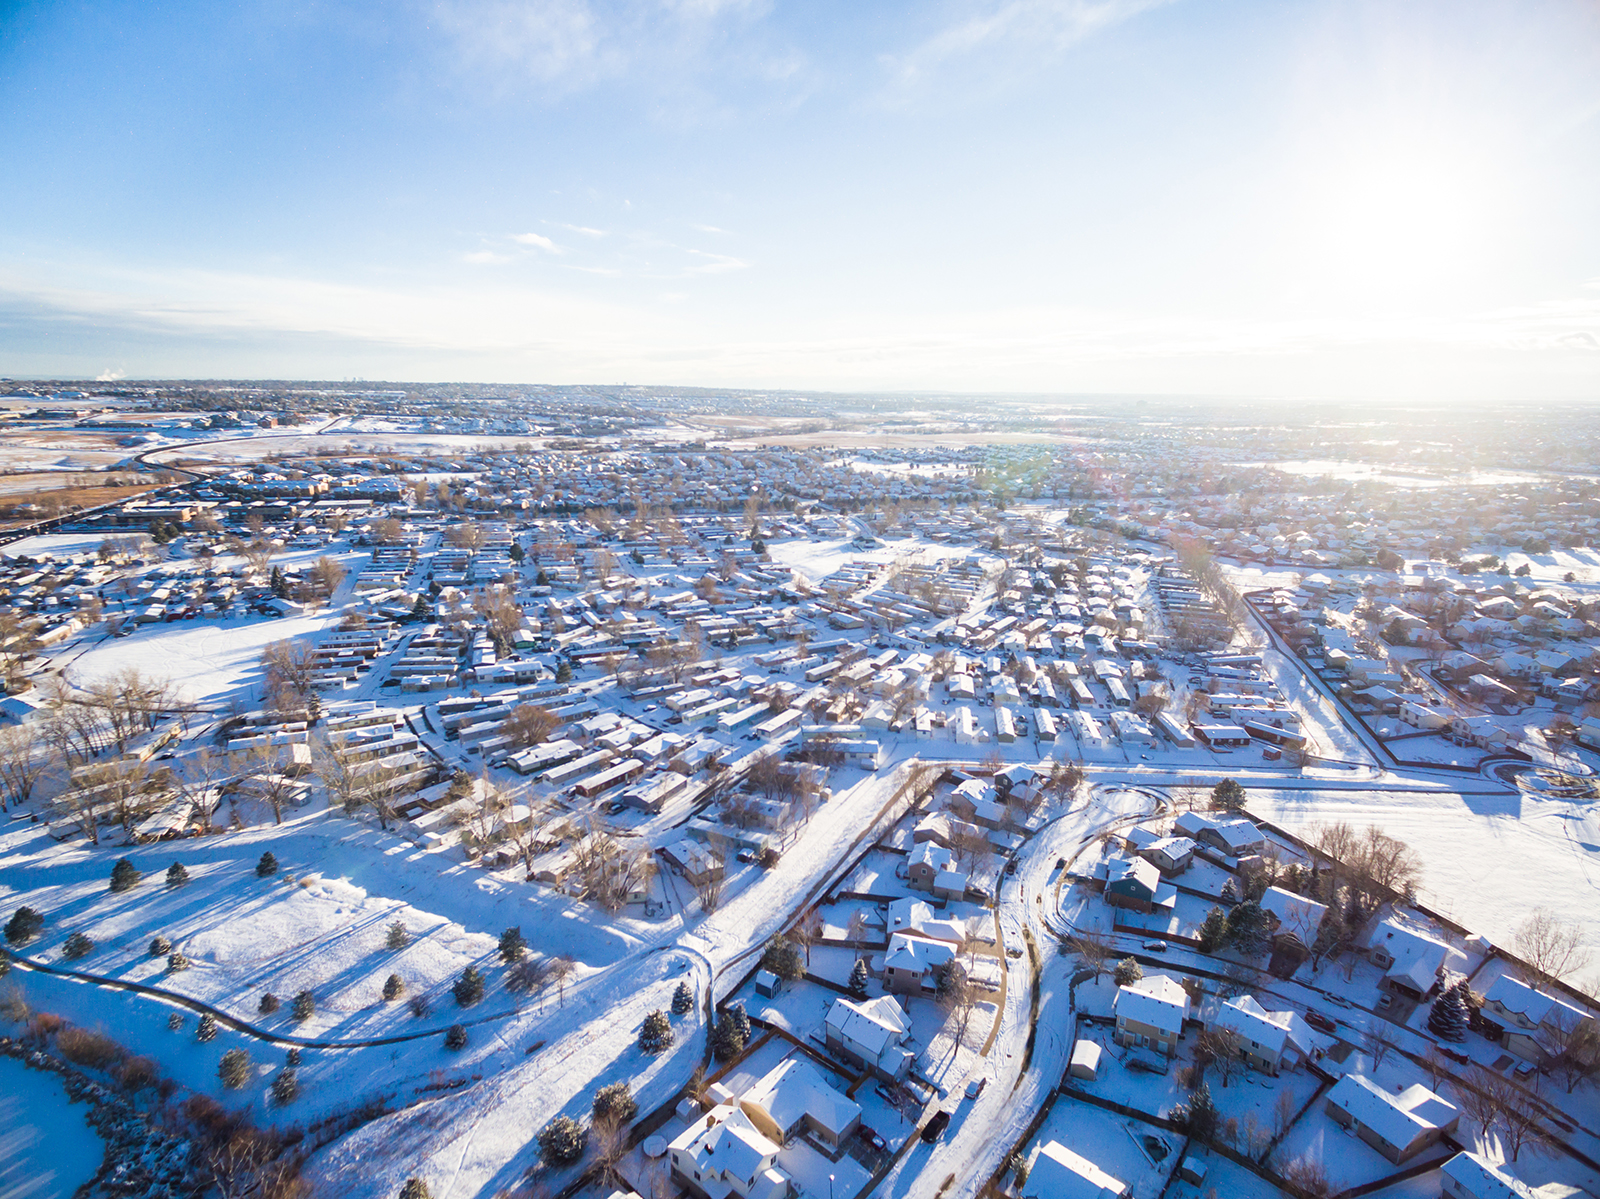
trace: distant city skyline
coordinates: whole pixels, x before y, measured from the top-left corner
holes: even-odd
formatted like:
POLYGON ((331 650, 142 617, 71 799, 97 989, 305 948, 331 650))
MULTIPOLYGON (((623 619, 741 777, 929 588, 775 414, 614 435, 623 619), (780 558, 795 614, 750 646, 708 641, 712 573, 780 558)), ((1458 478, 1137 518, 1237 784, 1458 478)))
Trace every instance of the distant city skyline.
POLYGON ((13 175, 0 201, 0 375, 602 382, 839 391, 1142 393, 1505 401, 1596 396, 1600 367, 1600 9, 1577 0, 1524 3, 1195 3, 1182 0, 978 0, 886 5, 735 0, 421 0, 138 4, 61 1, 10 5, 0 27, 0 140, 13 175))

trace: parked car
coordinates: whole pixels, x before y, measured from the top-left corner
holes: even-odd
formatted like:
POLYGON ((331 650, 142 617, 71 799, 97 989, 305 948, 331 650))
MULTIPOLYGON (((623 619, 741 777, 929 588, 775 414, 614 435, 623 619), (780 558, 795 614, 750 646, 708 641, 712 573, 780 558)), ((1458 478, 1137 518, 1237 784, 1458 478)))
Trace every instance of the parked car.
POLYGON ((987 1076, 983 1076, 969 1081, 965 1089, 966 1098, 975 1100, 982 1094, 987 1082, 987 1076))
POLYGON ((757 862, 758 856, 754 850, 746 848, 738 851, 736 858, 737 862, 747 864, 757 862))
POLYGON ((864 1125, 860 1125, 857 1129, 857 1135, 874 1149, 881 1152, 887 1149, 886 1141, 878 1133, 864 1125))
POLYGON ((1314 1009, 1308 1009, 1306 1013, 1306 1021, 1311 1027, 1326 1033, 1334 1033, 1336 1029, 1334 1021, 1326 1015, 1314 1009))
POLYGON ((1167 951, 1169 947, 1168 943, 1163 940, 1151 940, 1143 943, 1143 947, 1146 951, 1158 953, 1163 953, 1167 951))
POLYGON ((931 1118, 920 1134, 922 1142, 930 1144, 938 1139, 946 1129, 951 1119, 951 1112, 941 1109, 931 1118))

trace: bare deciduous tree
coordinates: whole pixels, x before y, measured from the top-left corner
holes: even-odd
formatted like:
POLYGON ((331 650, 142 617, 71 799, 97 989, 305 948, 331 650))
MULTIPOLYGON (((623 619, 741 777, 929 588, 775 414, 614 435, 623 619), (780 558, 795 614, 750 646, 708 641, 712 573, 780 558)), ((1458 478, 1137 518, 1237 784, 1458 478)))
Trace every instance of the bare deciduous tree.
POLYGON ((1585 969, 1590 961, 1590 952, 1585 948, 1582 929, 1574 922, 1565 920, 1549 909, 1538 906, 1515 930, 1513 943, 1519 954, 1544 981, 1553 982, 1585 969))
POLYGON ((41 741, 28 729, 21 727, 7 727, 0 730, 0 794, 0 811, 7 810, 11 804, 26 804, 31 798, 34 790, 48 765, 48 756, 41 741))

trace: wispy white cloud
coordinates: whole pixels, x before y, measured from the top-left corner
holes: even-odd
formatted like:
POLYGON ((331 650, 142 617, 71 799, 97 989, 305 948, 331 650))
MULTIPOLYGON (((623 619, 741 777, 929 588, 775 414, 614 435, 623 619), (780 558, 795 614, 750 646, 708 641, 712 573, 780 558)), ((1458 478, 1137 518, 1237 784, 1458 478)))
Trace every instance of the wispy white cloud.
POLYGON ((503 254, 490 250, 481 250, 463 254, 462 259, 465 263, 476 265, 501 265, 512 261, 511 256, 503 254))
POLYGON ((590 227, 559 222, 553 222, 560 228, 591 238, 602 238, 607 236, 607 230, 590 227))
POLYGON ((560 247, 552 239, 536 233, 528 232, 511 235, 511 240, 520 245, 541 249, 553 253, 561 253, 560 247))
POLYGON ((730 256, 717 254, 696 250, 688 250, 689 254, 704 261, 689 267, 689 273, 698 274, 717 274, 728 273, 747 269, 749 264, 743 260, 730 256))
POLYGON ((1014 74, 1020 63, 1054 55, 1102 31, 1174 0, 970 0, 955 6, 956 16, 930 37, 903 53, 885 56, 894 89, 902 92, 917 88, 945 70, 993 51, 1004 51, 1007 74, 1014 74))

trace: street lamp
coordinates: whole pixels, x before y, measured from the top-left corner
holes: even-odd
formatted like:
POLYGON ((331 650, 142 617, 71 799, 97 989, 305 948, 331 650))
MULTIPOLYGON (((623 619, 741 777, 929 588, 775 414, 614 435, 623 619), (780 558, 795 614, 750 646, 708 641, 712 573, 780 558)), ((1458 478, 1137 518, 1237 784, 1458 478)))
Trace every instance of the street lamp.
POLYGON ((833 1199, 833 1188, 835 1177, 831 1172, 828 1177, 830 1186, 829 1189, 829 1193, 830 1199, 833 1199))

